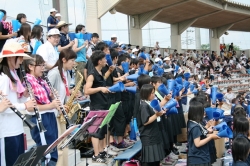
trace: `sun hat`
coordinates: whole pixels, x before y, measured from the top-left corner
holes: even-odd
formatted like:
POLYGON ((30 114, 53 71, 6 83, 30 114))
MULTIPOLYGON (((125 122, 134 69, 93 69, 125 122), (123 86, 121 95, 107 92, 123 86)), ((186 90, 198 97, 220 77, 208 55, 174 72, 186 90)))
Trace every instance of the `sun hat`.
POLYGON ((59 24, 56 25, 56 28, 59 28, 66 25, 72 25, 72 23, 66 23, 65 21, 61 21, 57 23, 59 24))
POLYGON ((18 42, 8 42, 10 43, 6 43, 4 46, 0 55, 0 63, 4 57, 14 57, 19 56, 24 58, 25 59, 32 59, 32 57, 31 57, 27 54, 24 53, 24 50, 18 42))

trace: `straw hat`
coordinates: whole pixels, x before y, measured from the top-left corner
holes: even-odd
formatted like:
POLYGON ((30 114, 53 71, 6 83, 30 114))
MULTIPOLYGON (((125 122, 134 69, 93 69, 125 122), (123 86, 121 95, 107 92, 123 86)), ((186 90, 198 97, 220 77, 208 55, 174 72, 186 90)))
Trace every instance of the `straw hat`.
POLYGON ((19 43, 17 42, 8 42, 10 43, 6 43, 4 46, 0 55, 0 63, 4 57, 13 57, 20 56, 24 58, 25 59, 32 59, 32 57, 28 56, 30 55, 25 54, 23 49, 19 43))
POLYGON ((65 21, 61 21, 57 23, 59 24, 56 25, 56 28, 59 28, 66 25, 72 25, 72 23, 66 23, 65 21))

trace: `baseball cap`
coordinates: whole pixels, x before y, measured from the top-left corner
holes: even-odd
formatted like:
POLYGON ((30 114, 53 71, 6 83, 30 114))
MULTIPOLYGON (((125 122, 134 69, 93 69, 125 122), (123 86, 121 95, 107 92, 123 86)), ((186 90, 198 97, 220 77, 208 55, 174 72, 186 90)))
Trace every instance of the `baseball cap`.
POLYGON ((48 33, 48 36, 56 35, 60 35, 61 37, 60 31, 58 29, 54 28, 52 29, 50 29, 48 33))
POLYGON ((112 34, 111 37, 112 38, 117 38, 117 35, 116 34, 112 34))
POLYGON ((56 12, 58 11, 54 8, 50 9, 50 12, 56 12))
POLYGON ((58 13, 54 16, 57 17, 61 17, 61 15, 62 14, 58 13))
POLYGON ((171 58, 168 57, 164 58, 164 61, 168 61, 166 60, 170 61, 170 59, 171 58))

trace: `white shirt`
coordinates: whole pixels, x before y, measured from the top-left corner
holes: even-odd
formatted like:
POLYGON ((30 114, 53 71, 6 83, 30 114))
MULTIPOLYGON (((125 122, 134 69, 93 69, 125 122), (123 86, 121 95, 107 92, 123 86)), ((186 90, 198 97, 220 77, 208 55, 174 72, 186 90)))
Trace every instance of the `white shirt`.
MULTIPOLYGON (((23 133, 24 133, 23 125, 23 121, 9 108, 1 113, 0 114, 0 138, 15 136, 19 135, 23 133)), ((20 99, 19 100, 16 92, 11 90, 10 87, 10 80, 8 76, 2 73, 0 76, 0 90, 1 90, 3 94, 7 95, 6 98, 10 100, 10 102, 14 105, 17 110, 21 111, 25 111, 25 106, 24 102, 28 101, 27 100, 27 98, 23 97, 20 99)))
POLYGON ((47 64, 52 66, 55 65, 55 64, 59 58, 59 55, 57 51, 56 47, 54 47, 48 40, 47 42, 39 47, 36 53, 37 54, 41 55, 42 56, 44 60, 47 64))
POLYGON ((92 50, 90 46, 87 51, 87 56, 90 57, 92 56, 92 50))
MULTIPOLYGON (((60 83, 60 89, 59 94, 61 103, 65 104, 63 103, 65 103, 66 90, 65 85, 62 80, 60 83)), ((66 79, 66 84, 68 84, 67 75, 67 71, 64 71, 63 69, 63 73, 66 79)))

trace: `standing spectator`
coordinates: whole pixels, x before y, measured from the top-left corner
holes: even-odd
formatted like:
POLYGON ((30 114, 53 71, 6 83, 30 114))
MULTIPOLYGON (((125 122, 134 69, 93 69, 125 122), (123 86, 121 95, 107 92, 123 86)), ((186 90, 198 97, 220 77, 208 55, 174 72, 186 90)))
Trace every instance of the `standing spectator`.
POLYGON ((61 21, 57 24, 56 28, 58 28, 60 32, 61 35, 60 40, 58 46, 58 51, 60 52, 65 49, 68 49, 72 47, 74 43, 74 41, 70 41, 68 35, 69 29, 69 25, 73 25, 69 23, 64 22, 66 21, 61 21))
POLYGON ((59 13, 58 12, 55 16, 55 17, 57 21, 58 24, 61 20, 61 14, 59 13))
POLYGON ((87 51, 87 59, 89 59, 95 50, 96 45, 99 40, 99 35, 97 33, 93 33, 91 39, 88 44, 89 47, 87 51))
MULTIPOLYGON (((85 30, 83 26, 84 25, 77 25, 75 31, 77 38, 75 38, 73 47, 72 48, 75 53, 76 51, 77 56, 76 60, 77 64, 77 71, 79 71, 84 77, 84 69, 86 65, 87 61, 86 54, 86 48, 88 47, 88 43, 87 39, 85 42, 84 39, 81 37, 80 36, 86 31, 83 31, 83 29, 85 30)), ((77 73, 75 81, 77 83, 80 79, 79 75, 77 73)), ((82 91, 82 88, 81 89, 82 91)))
POLYGON ((58 29, 54 28, 52 29, 50 29, 48 33, 48 37, 47 42, 39 47, 36 53, 42 56, 44 60, 46 65, 46 69, 48 70, 52 68, 58 60, 59 56, 56 46, 58 45, 60 38, 61 35, 58 29))
POLYGON ((54 8, 53 7, 50 11, 50 15, 47 19, 47 31, 48 31, 53 28, 55 28, 57 24, 57 20, 56 20, 55 16, 57 12, 58 11, 54 8))
MULTIPOLYGON (((31 37, 31 45, 33 48, 34 50, 35 48, 35 46, 37 41, 41 41, 43 43, 41 39, 43 35, 43 29, 40 25, 36 25, 32 28, 31 37)), ((36 54, 36 50, 37 51, 36 49, 34 53, 36 54)))
POLYGON ((17 35, 17 33, 12 33, 10 28, 11 28, 10 24, 7 22, 5 22, 7 14, 5 10, 1 9, 0 8, 0 13, 1 11, 4 15, 2 19, 1 21, 0 19, 0 52, 1 52, 4 45, 7 39, 11 38, 12 37, 16 37, 17 35))
POLYGON ((21 24, 26 23, 27 19, 26 15, 23 13, 19 13, 16 18, 16 20, 18 20, 21 24))
POLYGON ((234 47, 232 42, 231 45, 229 47, 228 51, 234 51, 234 47))
POLYGON ((25 53, 32 54, 33 50, 33 47, 31 45, 31 39, 30 41, 31 35, 30 37, 31 33, 31 26, 27 23, 23 23, 21 26, 21 27, 19 32, 20 36, 17 40, 17 42, 21 44, 22 48, 23 48, 25 53))
POLYGON ((156 50, 158 48, 159 49, 160 48, 159 44, 158 40, 155 45, 156 50))
POLYGON ((164 52, 164 58, 169 57, 168 49, 165 49, 164 52))

